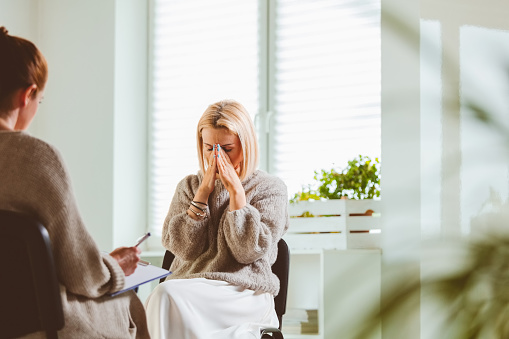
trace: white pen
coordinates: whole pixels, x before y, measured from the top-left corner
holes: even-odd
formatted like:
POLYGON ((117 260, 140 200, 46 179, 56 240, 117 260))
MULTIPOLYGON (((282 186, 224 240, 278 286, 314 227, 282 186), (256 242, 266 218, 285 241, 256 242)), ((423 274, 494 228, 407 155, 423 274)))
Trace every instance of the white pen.
POLYGON ((138 239, 136 245, 133 246, 136 247, 138 246, 144 241, 151 235, 149 231, 148 233, 147 233, 138 239))

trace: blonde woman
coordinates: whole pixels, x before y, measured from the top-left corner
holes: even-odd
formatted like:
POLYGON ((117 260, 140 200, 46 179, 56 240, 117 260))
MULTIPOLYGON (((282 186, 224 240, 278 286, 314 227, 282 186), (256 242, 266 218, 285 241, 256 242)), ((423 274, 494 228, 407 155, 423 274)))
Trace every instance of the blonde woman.
POLYGON ((274 298, 279 290, 279 281, 270 269, 277 256, 277 243, 288 228, 287 188, 281 180, 257 169, 258 161, 258 148, 254 126, 248 113, 240 103, 229 99, 209 106, 199 120, 197 130, 197 143, 200 171, 195 175, 188 175, 178 185, 163 226, 163 245, 175 255, 171 268, 172 273, 165 282, 157 286, 147 300, 146 305, 149 328, 152 337, 161 339, 180 338, 259 338, 259 328, 264 327, 278 327, 278 320, 274 308, 274 298))

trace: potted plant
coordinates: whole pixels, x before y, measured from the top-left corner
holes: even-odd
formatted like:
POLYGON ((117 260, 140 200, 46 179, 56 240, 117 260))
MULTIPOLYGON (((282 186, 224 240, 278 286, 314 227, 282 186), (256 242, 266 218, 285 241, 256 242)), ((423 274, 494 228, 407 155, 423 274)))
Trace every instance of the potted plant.
POLYGON ((366 156, 359 155, 359 156, 349 161, 347 166, 341 170, 334 169, 328 170, 315 171, 314 180, 319 183, 318 189, 312 189, 311 186, 305 187, 291 199, 291 203, 308 200, 337 199, 345 198, 358 200, 380 198, 380 163, 378 157, 373 160, 366 156))
POLYGON ((378 235, 372 235, 372 230, 379 230, 379 220, 372 217, 379 215, 379 200, 374 199, 380 197, 380 163, 378 158, 372 159, 367 156, 360 155, 349 161, 347 166, 343 169, 336 169, 316 171, 314 176, 315 184, 304 187, 290 201, 290 228, 286 237, 292 248, 321 248, 328 249, 369 248, 378 247, 378 235))

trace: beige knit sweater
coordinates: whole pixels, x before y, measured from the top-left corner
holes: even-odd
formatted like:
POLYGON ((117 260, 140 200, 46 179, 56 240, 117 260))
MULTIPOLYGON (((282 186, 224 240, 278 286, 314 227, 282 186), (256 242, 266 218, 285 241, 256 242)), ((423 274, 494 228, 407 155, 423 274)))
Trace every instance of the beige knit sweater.
POLYGON ((177 256, 171 267, 172 274, 166 279, 187 278, 205 278, 225 281, 240 286, 277 295, 279 291, 279 279, 270 271, 277 255, 277 243, 289 226, 287 187, 281 180, 262 171, 257 171, 242 182, 246 195, 247 205, 239 210, 229 212, 229 194, 219 179, 215 181, 215 188, 208 200, 208 219, 197 221, 188 216, 186 212, 202 180, 201 174, 187 176, 178 185, 164 224, 163 233, 163 245, 177 256))
MULTIPOLYGON (((149 338, 143 304, 132 290, 112 298, 106 294, 122 289, 125 281, 124 273, 116 261, 110 255, 101 253, 85 227, 78 211, 72 191, 69 177, 58 151, 50 145, 23 132, 0 131, 0 209, 4 209, 27 213, 38 219, 48 230, 53 250, 60 287, 65 319, 65 327, 59 333, 59 338, 149 338)), ((36 333, 28 338, 46 338, 42 333, 36 333)))

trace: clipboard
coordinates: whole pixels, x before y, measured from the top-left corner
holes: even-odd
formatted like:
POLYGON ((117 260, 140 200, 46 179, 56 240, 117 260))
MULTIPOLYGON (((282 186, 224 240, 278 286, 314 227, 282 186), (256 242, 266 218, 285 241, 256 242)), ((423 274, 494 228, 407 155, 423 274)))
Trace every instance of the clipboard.
POLYGON ((109 295, 113 297, 120 294, 156 279, 160 279, 167 276, 172 273, 165 269, 149 264, 150 263, 139 262, 137 267, 134 273, 126 277, 125 278, 125 284, 123 289, 113 293, 109 295))

